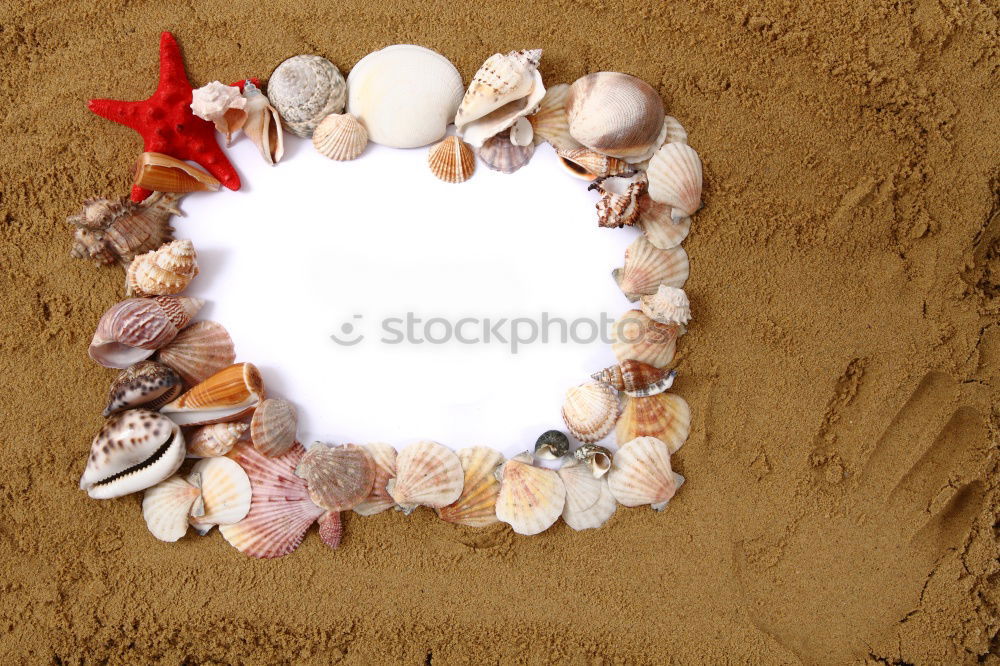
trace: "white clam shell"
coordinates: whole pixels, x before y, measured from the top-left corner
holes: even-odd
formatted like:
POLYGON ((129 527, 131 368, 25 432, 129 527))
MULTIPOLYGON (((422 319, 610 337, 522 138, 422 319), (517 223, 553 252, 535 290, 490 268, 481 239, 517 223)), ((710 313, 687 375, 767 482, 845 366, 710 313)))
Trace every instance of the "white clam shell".
POLYGON ((685 143, 674 142, 665 144, 655 153, 650 161, 647 172, 649 183, 649 195, 655 201, 671 206, 674 219, 692 215, 700 208, 703 176, 702 163, 696 151, 685 143))
POLYGON ((194 506, 201 494, 200 489, 179 476, 173 476, 145 491, 142 503, 142 514, 149 530, 157 539, 167 542, 175 542, 184 536, 189 526, 189 517, 194 506))
POLYGON ((615 72, 598 72, 586 75, 573 83, 565 102, 570 132, 574 139, 593 150, 632 162, 641 162, 650 158, 665 134, 663 103, 657 92, 645 82, 631 75, 615 72))
POLYGON ((327 59, 316 55, 298 55, 284 61, 272 72, 267 88, 270 101, 281 117, 289 131, 301 137, 310 137, 318 124, 329 115, 343 110, 346 99, 346 83, 338 68, 327 59))
POLYGON ((589 508, 582 510, 571 507, 568 501, 562 515, 564 522, 571 528, 575 530, 581 530, 598 528, 604 525, 614 514, 617 508, 618 504, 614 496, 609 489, 607 477, 603 476, 597 479, 600 485, 598 500, 589 508))
POLYGON ((252 492, 248 475, 238 463, 227 457, 213 457, 199 460, 193 467, 187 478, 188 483, 200 487, 204 505, 203 514, 190 517, 190 523, 202 534, 207 533, 213 525, 229 525, 237 523, 246 516, 250 508, 252 492))
POLYGON ((678 477, 671 468, 670 455, 666 444, 653 437, 639 437, 623 445, 615 455, 608 476, 608 485, 615 498, 625 506, 632 507, 650 504, 654 509, 662 510, 673 496, 679 484, 678 477))

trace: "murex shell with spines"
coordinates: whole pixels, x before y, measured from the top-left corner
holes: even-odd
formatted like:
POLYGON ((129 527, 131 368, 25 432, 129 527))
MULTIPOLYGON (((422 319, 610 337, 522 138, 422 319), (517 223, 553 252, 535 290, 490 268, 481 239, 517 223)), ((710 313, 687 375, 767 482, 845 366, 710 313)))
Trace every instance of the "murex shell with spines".
POLYGON ((347 88, 344 78, 337 67, 327 59, 316 55, 298 55, 284 61, 272 72, 267 89, 270 102, 278 112, 288 130, 300 137, 309 138, 322 120, 331 114, 341 112, 346 102, 347 88))
POLYGON ((150 361, 141 361, 124 370, 112 383, 109 390, 108 403, 103 413, 105 417, 117 412, 138 407, 154 410, 176 398, 183 389, 181 377, 172 369, 165 365, 150 361))
POLYGON ((169 223, 171 215, 183 215, 177 206, 184 194, 172 193, 154 193, 141 203, 134 203, 127 197, 117 201, 105 199, 90 199, 85 202, 82 212, 68 217, 67 222, 76 228, 71 254, 75 258, 90 258, 100 265, 116 263, 127 266, 136 255, 155 250, 163 244, 172 240, 173 229, 169 223))

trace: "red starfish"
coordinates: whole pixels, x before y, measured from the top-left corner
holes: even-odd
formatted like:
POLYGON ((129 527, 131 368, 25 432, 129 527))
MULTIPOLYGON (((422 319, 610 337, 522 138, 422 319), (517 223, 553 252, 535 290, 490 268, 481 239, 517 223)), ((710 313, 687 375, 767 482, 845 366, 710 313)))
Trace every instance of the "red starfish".
MULTIPOLYGON (((240 178, 216 141, 216 131, 213 124, 195 116, 191 113, 192 88, 186 75, 178 44, 170 32, 162 32, 160 46, 160 75, 158 87, 153 95, 146 100, 134 102, 100 99, 90 100, 88 106, 91 111, 103 117, 133 129, 144 138, 144 151, 164 153, 173 157, 198 163, 230 190, 240 189, 240 178)), ((132 200, 139 203, 151 193, 133 185, 132 200)))

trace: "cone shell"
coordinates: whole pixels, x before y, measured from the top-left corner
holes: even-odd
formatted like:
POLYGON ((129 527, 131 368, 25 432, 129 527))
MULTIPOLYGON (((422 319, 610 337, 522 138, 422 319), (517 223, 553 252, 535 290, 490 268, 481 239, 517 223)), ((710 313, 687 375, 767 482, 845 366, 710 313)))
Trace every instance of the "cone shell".
POLYGON ((516 146, 510 141, 508 133, 504 132, 488 139, 484 143, 477 151, 479 157, 489 169, 509 174, 514 173, 529 162, 534 152, 534 144, 523 146, 516 146))
POLYGON ((635 224, 639 220, 640 212, 637 199, 645 192, 647 185, 645 176, 640 172, 632 176, 612 176, 599 179, 588 189, 595 189, 601 194, 601 198, 596 205, 599 226, 606 228, 618 228, 635 224))
POLYGON ((123 369, 150 356, 158 349, 171 342, 203 305, 204 300, 170 296, 159 296, 151 298, 131 298, 120 302, 110 308, 102 315, 89 348, 89 355, 95 361, 106 367, 123 369))
POLYGON ((138 407, 154 410, 179 396, 182 389, 181 378, 175 371, 164 365, 150 361, 142 361, 129 367, 114 380, 109 390, 108 403, 102 414, 106 417, 117 412, 138 407))
POLYGON ((505 54, 495 53, 487 59, 474 76, 457 111, 454 122, 459 134, 473 146, 480 147, 489 138, 511 127, 520 119, 534 112, 543 98, 545 91, 541 76, 537 69, 542 53, 541 49, 514 51, 505 54))
POLYGON ((656 293, 660 285, 681 288, 689 276, 689 265, 687 253, 680 246, 666 251, 653 246, 645 237, 639 237, 626 249, 624 266, 613 271, 613 276, 622 291, 630 301, 634 301, 643 295, 656 293))
POLYGON ((496 515, 499 520, 510 525, 517 534, 532 535, 543 532, 558 520, 564 508, 566 497, 566 489, 558 473, 553 470, 536 467, 530 464, 531 459, 530 454, 523 454, 508 461, 499 470, 500 488, 496 503, 496 515))
POLYGON ((461 496, 453 503, 436 511, 442 520, 474 527, 484 527, 498 522, 495 508, 500 485, 496 477, 497 468, 504 463, 504 456, 498 452, 487 447, 478 446, 461 449, 457 454, 464 472, 464 485, 461 496))
POLYGON ((244 87, 244 95, 247 100, 246 108, 247 118, 243 128, 244 132, 257 147, 260 154, 267 164, 273 165, 279 162, 283 155, 283 133, 279 114, 271 105, 267 97, 255 86, 248 81, 244 87))
POLYGON ((557 153, 564 167, 573 175, 582 179, 586 180, 631 173, 633 170, 631 166, 622 160, 610 157, 584 147, 577 148, 557 148, 557 153))
POLYGON ((353 160, 363 153, 368 143, 367 129, 353 116, 349 114, 330 114, 316 128, 312 137, 313 144, 320 153, 334 160, 341 161, 353 160))
POLYGON ((558 473, 563 482, 566 492, 566 500, 563 513, 579 514, 593 507, 600 497, 602 480, 593 475, 589 466, 581 461, 573 459, 559 468, 558 473))
POLYGON ((569 527, 577 531, 602 527, 614 514, 617 509, 618 503, 609 488, 607 476, 598 479, 600 493, 597 501, 590 508, 580 511, 570 508, 568 501, 561 517, 569 527))
POLYGON ((190 387, 206 379, 235 361, 235 351, 231 337, 221 324, 211 321, 198 321, 182 330, 173 340, 158 351, 156 359, 177 371, 190 387))
POLYGON ((385 486, 389 480, 395 477, 396 471, 396 458, 397 454, 395 448, 387 444, 376 443, 364 445, 364 448, 371 457, 375 465, 375 475, 371 491, 367 497, 353 508, 354 512, 363 516, 374 515, 395 506, 395 502, 388 493, 385 486))
POLYGON ((259 558, 274 558, 289 554, 298 547, 310 525, 326 513, 311 501, 304 480, 295 475, 295 470, 305 452, 301 445, 296 444, 282 456, 271 458, 263 456, 247 443, 241 442, 227 455, 242 467, 250 479, 252 494, 250 509, 245 518, 236 524, 220 526, 220 531, 225 539, 239 551, 249 556, 259 558))
POLYGON ((599 441, 611 432, 618 417, 620 409, 618 398, 614 391, 605 384, 592 382, 568 389, 562 409, 563 419, 570 433, 580 441, 586 443, 593 443, 599 441))
POLYGON ((461 495, 464 483, 464 474, 461 462, 456 454, 448 448, 434 442, 422 441, 404 448, 398 453, 396 463, 396 477, 388 481, 387 490, 398 506, 406 513, 410 513, 418 506, 422 505, 434 508, 444 507, 455 502, 461 495))
POLYGON ((223 457, 213 457, 200 460, 194 465, 187 477, 188 482, 201 488, 204 511, 200 515, 191 517, 190 522, 200 533, 205 534, 214 525, 232 525, 243 519, 250 510, 252 492, 249 477, 240 465, 231 459, 223 457))
POLYGON ((199 272, 195 250, 190 240, 174 240, 158 249, 136 257, 127 268, 126 282, 129 295, 142 296, 171 295, 179 293, 185 289, 199 272))
POLYGON ((67 218, 67 222, 75 227, 74 240, 70 255, 75 258, 90 258, 100 266, 116 262, 127 266, 135 256, 158 248, 164 243, 172 240, 173 229, 169 223, 171 215, 182 215, 177 205, 183 194, 153 193, 141 203, 134 203, 127 197, 117 201, 102 199, 90 199, 85 202, 82 212, 67 218))
POLYGON ((612 455, 609 449, 595 444, 584 444, 574 451, 574 458, 582 462, 588 467, 595 478, 600 478, 604 476, 610 468, 611 465, 612 455))
POLYGON ((666 444, 653 437, 639 437, 623 445, 616 454, 608 478, 609 488, 618 502, 625 506, 632 507, 649 504, 658 509, 662 509, 673 496, 677 487, 677 477, 672 470, 670 462, 670 453, 666 444))
POLYGON ((195 191, 215 191, 219 189, 220 182, 204 170, 165 154, 153 152, 143 152, 136 164, 134 174, 133 185, 152 191, 183 193, 195 191))
POLYGON ((264 388, 262 377, 256 367, 248 362, 229 366, 201 382, 161 409, 164 414, 168 414, 173 421, 182 425, 199 425, 235 421, 251 413, 263 398, 264 388))
POLYGON ((612 366, 592 375, 593 378, 631 396, 647 396, 661 393, 672 386, 675 375, 673 371, 657 368, 637 360, 626 360, 618 365, 612 366))
POLYGON ((475 156, 471 148, 456 136, 450 136, 431 148, 428 157, 428 163, 432 173, 440 180, 450 183, 459 183, 468 180, 473 174, 475 170, 475 156))
POLYGON ((691 217, 684 217, 674 220, 671 205, 654 202, 647 192, 643 192, 637 199, 639 214, 637 225, 643 232, 647 240, 658 249, 668 250, 678 246, 688 235, 691 225, 691 217))
POLYGON ((655 201, 671 206, 674 219, 694 214, 701 206, 702 177, 702 164, 697 152, 686 144, 674 142, 663 145, 651 159, 647 170, 650 197, 655 201))
POLYGON ((660 285, 656 294, 643 296, 640 300, 642 311, 653 320, 665 324, 687 324, 690 319, 690 307, 689 300, 684 290, 666 285, 660 285))
POLYGON ((690 408, 684 399, 674 393, 662 393, 646 397, 626 397, 625 407, 616 427, 616 438, 619 445, 626 443, 638 437, 654 437, 663 442, 672 455, 681 447, 689 435, 691 417, 690 408))
POLYGON ((306 480, 310 496, 317 505, 329 511, 339 512, 352 509, 368 497, 371 492, 376 475, 376 465, 373 459, 363 447, 352 444, 337 446, 316 442, 308 450, 297 468, 296 473, 306 480))
POLYGON ((665 116, 662 100, 654 89, 642 80, 626 74, 614 72, 597 72, 582 77, 573 83, 565 101, 570 132, 574 139, 591 149, 611 156, 636 161, 647 160, 658 145, 657 141, 661 134, 665 116))
POLYGON ((298 421, 296 408, 290 402, 277 398, 262 400, 254 411, 251 423, 251 439, 255 448, 266 456, 278 456, 286 452, 295 443, 298 421))
POLYGON ((527 117, 533 128, 534 143, 546 142, 553 146, 557 151, 562 150, 568 151, 577 149, 583 146, 570 136, 568 119, 565 107, 565 101, 570 88, 569 84, 561 83, 548 88, 540 103, 537 112, 527 117))
POLYGON ((684 332, 680 325, 669 325, 656 322, 639 310, 629 310, 617 320, 612 330, 612 350, 620 363, 631 360, 639 361, 657 368, 663 368, 671 362, 675 353, 677 337, 684 332))
POLYGON ((272 73, 268 81, 268 91, 271 102, 278 111, 288 130, 300 137, 309 138, 319 123, 330 114, 342 112, 346 102, 347 88, 345 80, 337 67, 327 59, 317 55, 297 55, 283 61, 272 73))
POLYGON ((206 458, 226 455, 242 437, 249 427, 250 424, 235 422, 205 425, 199 427, 187 437, 187 458, 206 458))
POLYGON ((201 494, 200 488, 188 482, 180 476, 173 476, 145 491, 142 503, 142 514, 149 530, 157 539, 167 542, 175 542, 184 536, 187 532, 190 513, 201 494))

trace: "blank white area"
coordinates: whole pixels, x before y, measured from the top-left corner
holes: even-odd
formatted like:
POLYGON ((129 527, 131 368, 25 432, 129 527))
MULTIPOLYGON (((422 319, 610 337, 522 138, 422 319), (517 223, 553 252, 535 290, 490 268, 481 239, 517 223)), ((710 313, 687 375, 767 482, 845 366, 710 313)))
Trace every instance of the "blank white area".
MULTIPOLYGON (((564 319, 616 317, 631 307, 610 276, 637 231, 599 229, 596 222, 595 194, 561 169, 549 145, 539 146, 530 164, 511 176, 490 170, 480 163, 472 180, 458 185, 437 181, 426 166, 427 149, 401 150, 371 145, 357 161, 338 163, 319 155, 309 142, 286 135, 286 154, 279 166, 267 166, 244 136, 228 150, 244 181, 239 192, 197 193, 181 201, 187 217, 175 218, 176 237, 193 239, 202 271, 189 292, 209 301, 199 318, 219 321, 231 332, 239 360, 253 362, 262 370, 269 395, 289 398, 299 409, 301 442, 387 442, 399 447, 420 439, 432 439, 454 448, 486 444, 510 456, 531 447, 542 430, 564 427, 559 412, 567 387, 589 380, 589 374, 615 362, 609 347, 599 340, 586 344, 559 341, 559 327, 550 328, 556 339, 526 345, 514 355, 506 344, 382 344, 382 319, 412 312, 423 319, 540 317, 543 312, 564 319), (350 321, 366 338, 355 346, 338 346, 329 337, 350 321)), ((465 335, 482 337, 482 330, 468 327, 465 335)))

